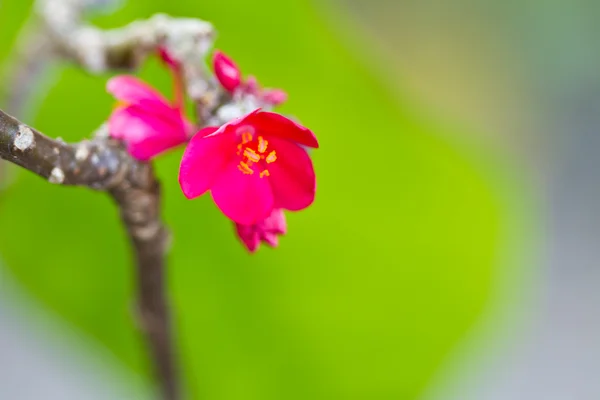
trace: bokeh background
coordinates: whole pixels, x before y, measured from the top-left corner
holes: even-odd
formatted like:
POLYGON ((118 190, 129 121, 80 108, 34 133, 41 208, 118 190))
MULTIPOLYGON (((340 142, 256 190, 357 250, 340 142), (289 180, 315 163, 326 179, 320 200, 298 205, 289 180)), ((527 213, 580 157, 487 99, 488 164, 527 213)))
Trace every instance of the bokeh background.
MULTIPOLYGON (((265 248, 251 257, 236 240, 231 226, 207 197, 189 202, 180 192, 176 177, 181 151, 174 152, 156 162, 165 190, 164 216, 174 234, 168 273, 178 347, 188 398, 216 400, 285 399, 424 399, 428 400, 557 399, 600 399, 600 323, 596 240, 599 236, 597 176, 600 116, 599 3, 593 1, 381 0, 203 0, 129 0, 111 13, 91 16, 98 25, 111 28, 159 12, 211 20, 220 32, 216 45, 237 60, 244 72, 255 74, 265 85, 286 88, 291 100, 280 111, 293 114, 317 133, 322 147, 313 155, 318 178, 318 197, 311 209, 288 216, 289 232, 277 250, 265 248)), ((30 174, 3 164, 0 223, 0 399, 147 399, 154 390, 142 340, 133 320, 134 282, 127 245, 113 205, 106 197, 84 189, 55 187, 30 174)), ((20 118, 48 134, 73 142, 87 136, 105 120, 114 103, 103 89, 108 76, 90 76, 69 65, 50 63, 20 118)), ((0 0, 0 61, 10 61, 17 35, 31 12, 32 1, 0 0)), ((151 59, 139 74, 169 94, 169 76, 151 59)))

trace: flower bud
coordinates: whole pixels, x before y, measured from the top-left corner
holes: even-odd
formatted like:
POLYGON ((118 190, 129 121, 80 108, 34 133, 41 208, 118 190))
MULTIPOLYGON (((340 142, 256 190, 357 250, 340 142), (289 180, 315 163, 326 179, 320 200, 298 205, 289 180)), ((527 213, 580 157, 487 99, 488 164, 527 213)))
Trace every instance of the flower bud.
POLYGON ((217 50, 214 54, 213 59, 213 65, 215 74, 219 82, 224 89, 230 92, 232 92, 241 85, 241 72, 235 63, 223 53, 217 50))
POLYGON ((236 223, 236 232, 239 238, 249 251, 253 253, 259 248, 261 241, 272 247, 278 247, 278 236, 285 234, 287 229, 285 217, 282 209, 274 209, 268 217, 258 223, 250 225, 245 225, 236 223))

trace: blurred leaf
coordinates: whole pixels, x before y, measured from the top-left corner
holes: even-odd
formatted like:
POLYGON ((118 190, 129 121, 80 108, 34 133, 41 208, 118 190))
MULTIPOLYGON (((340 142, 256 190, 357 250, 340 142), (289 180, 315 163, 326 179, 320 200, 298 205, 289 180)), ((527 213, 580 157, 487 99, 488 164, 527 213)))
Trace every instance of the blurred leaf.
MULTIPOLYGON (((219 30, 218 46, 235 58, 246 73, 256 74, 266 86, 286 88, 291 98, 284 111, 294 114, 317 133, 322 148, 313 153, 319 181, 318 201, 307 211, 289 215, 290 232, 276 251, 265 249, 250 257, 234 237, 232 227, 207 197, 194 201, 185 200, 176 182, 180 150, 157 162, 165 188, 165 217, 175 237, 170 255, 169 280, 187 386, 193 397, 215 400, 284 399, 414 399, 456 342, 475 321, 487 299, 498 250, 503 209, 486 168, 442 138, 436 128, 399 106, 384 83, 351 54, 307 0, 183 1, 166 3, 157 1, 131 2, 115 16, 102 16, 97 20, 104 26, 114 26, 159 11, 211 20, 219 30)), ((84 189, 55 187, 28 173, 23 173, 0 203, 0 249, 16 275, 40 300, 105 345, 134 370, 148 371, 145 355, 130 314, 133 300, 133 269, 115 208, 106 197, 84 189)), ((67 66, 33 124, 48 134, 74 141, 87 135, 109 114, 113 101, 104 91, 105 77, 92 77, 67 66)), ((168 91, 168 76, 152 61, 144 70, 142 76, 168 91)))

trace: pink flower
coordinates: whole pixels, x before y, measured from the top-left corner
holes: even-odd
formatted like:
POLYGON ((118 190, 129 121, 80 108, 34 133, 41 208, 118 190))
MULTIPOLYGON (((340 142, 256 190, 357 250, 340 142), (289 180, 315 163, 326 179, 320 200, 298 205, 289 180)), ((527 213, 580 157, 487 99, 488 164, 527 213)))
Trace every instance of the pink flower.
POLYGON ((146 161, 161 153, 186 142, 191 125, 184 117, 179 105, 172 105, 159 93, 151 87, 135 77, 123 75, 110 79, 107 84, 107 91, 119 100, 119 104, 110 117, 108 123, 110 136, 125 142, 128 150, 131 155, 139 160, 146 161))
POLYGON ((238 224, 253 225, 268 217, 275 208, 297 211, 308 207, 314 200, 316 185, 316 179, 311 159, 303 146, 318 148, 318 143, 314 134, 308 129, 281 115, 270 112, 263 112, 258 109, 251 113, 219 127, 209 127, 202 130, 192 138, 184 153, 180 168, 179 181, 184 194, 190 199, 200 196, 210 190, 214 201, 226 216, 238 224))
POLYGON ((213 65, 216 77, 223 88, 232 94, 237 91, 239 91, 256 96, 267 105, 275 106, 283 103, 287 100, 287 96, 286 92, 280 89, 262 89, 255 77, 249 76, 245 82, 242 79, 240 70, 234 61, 222 52, 218 50, 214 52, 213 61, 213 65))
POLYGON ((287 229, 285 217, 283 211, 280 209, 273 209, 270 215, 263 220, 255 224, 250 225, 246 225, 235 223, 236 231, 237 235, 249 251, 253 253, 258 250, 261 241, 272 247, 278 247, 278 236, 286 233, 287 229))

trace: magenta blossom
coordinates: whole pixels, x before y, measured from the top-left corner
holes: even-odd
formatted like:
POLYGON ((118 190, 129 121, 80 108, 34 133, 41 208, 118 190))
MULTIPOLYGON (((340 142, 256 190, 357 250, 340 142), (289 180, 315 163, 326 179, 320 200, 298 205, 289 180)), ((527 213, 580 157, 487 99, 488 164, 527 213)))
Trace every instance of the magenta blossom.
POLYGON ((316 185, 316 179, 311 159, 303 146, 318 148, 318 143, 314 134, 308 129, 281 115, 270 112, 263 112, 258 109, 249 114, 218 127, 206 127, 192 138, 184 153, 180 168, 179 181, 184 194, 190 199, 196 198, 210 190, 214 201, 226 216, 238 224, 249 225, 256 224, 268 217, 275 208, 297 211, 308 207, 314 200, 316 185))
POLYGON ((287 95, 285 91, 278 89, 262 89, 255 77, 249 76, 246 81, 242 81, 242 75, 240 70, 233 60, 218 50, 214 52, 213 61, 213 66, 215 74, 219 82, 224 89, 231 93, 239 92, 254 95, 267 105, 275 106, 284 103, 287 99, 287 95))
POLYGON ((261 241, 272 247, 278 247, 278 236, 286 233, 287 229, 286 222, 283 210, 274 208, 270 215, 263 220, 255 224, 249 225, 244 225, 237 223, 235 223, 236 232, 239 238, 250 252, 253 253, 257 251, 260 245, 261 241))
POLYGON ((119 100, 119 104, 110 117, 108 123, 110 136, 125 142, 129 153, 137 159, 144 161, 148 160, 163 152, 186 142, 192 125, 185 118, 181 109, 181 104, 171 104, 159 93, 151 87, 135 77, 123 75, 110 79, 107 84, 107 91, 119 100))

